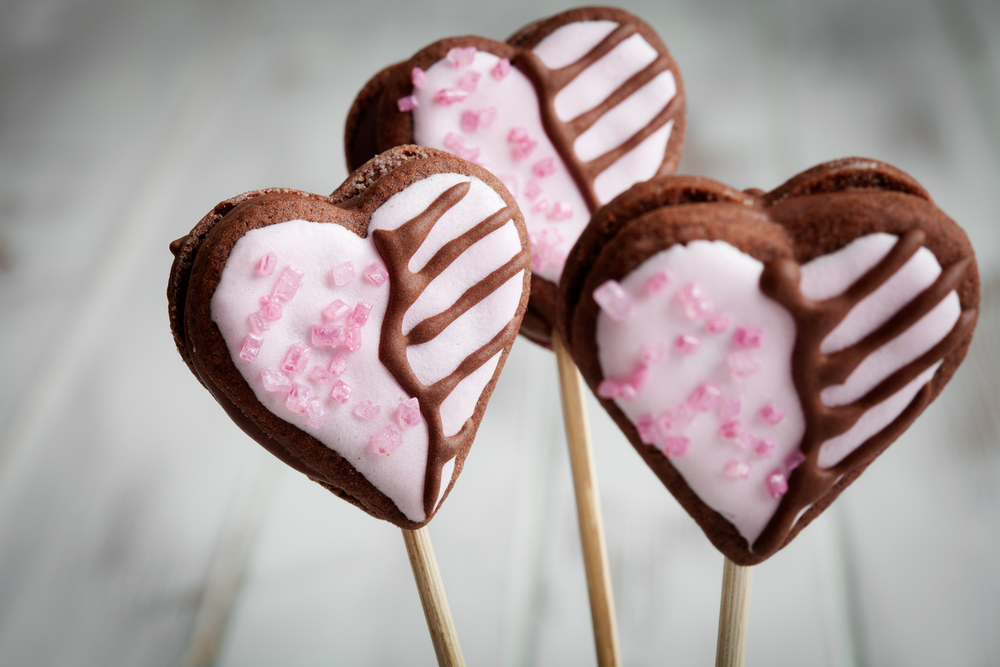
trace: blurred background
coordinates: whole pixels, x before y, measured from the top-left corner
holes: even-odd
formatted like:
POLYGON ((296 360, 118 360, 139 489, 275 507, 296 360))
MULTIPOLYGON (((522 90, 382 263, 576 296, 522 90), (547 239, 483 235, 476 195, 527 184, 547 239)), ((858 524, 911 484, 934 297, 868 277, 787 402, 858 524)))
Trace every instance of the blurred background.
MULTIPOLYGON (((167 247, 221 200, 250 189, 276 185, 329 194, 346 176, 341 134, 348 106, 369 75, 442 37, 471 33, 503 40, 524 24, 572 6, 558 1, 451 2, 264 0, 0 0, 0 666, 151 665, 295 666, 433 665, 435 660, 399 530, 360 512, 271 458, 237 429, 191 375, 174 350, 166 315, 167 247)), ((688 94, 688 136, 679 172, 706 175, 737 187, 770 189, 815 163, 852 154, 878 158, 910 172, 968 233, 978 254, 983 286, 982 318, 968 359, 936 403, 826 513, 783 551, 754 570, 748 665, 1000 665, 1000 345, 1000 4, 993 0, 647 0, 623 4, 658 30, 681 68, 688 94)), ((553 355, 522 340, 515 345, 463 474, 430 530, 467 663, 478 666, 595 664, 589 614, 553 355)), ((723 560, 642 462, 596 403, 590 409, 623 657, 626 665, 713 664, 723 560)))

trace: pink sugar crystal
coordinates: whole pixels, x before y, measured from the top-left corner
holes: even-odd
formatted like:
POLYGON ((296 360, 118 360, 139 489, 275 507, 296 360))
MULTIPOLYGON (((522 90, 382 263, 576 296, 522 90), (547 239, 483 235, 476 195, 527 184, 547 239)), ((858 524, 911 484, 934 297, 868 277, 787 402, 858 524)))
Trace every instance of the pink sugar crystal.
POLYGON ((348 326, 364 326, 368 320, 368 319, 373 307, 372 305, 364 302, 358 302, 355 309, 348 320, 348 326))
POLYGON ((526 128, 520 127, 512 127, 508 134, 508 141, 512 143, 517 143, 529 140, 529 136, 526 128))
POLYGON ((308 407, 308 402, 310 394, 309 388, 304 385, 293 383, 292 388, 286 400, 286 408, 298 414, 306 414, 308 407))
POLYGON ((318 399, 313 398, 308 401, 306 410, 307 422, 312 428, 319 428, 325 418, 326 412, 321 403, 318 399))
POLYGON ((473 132, 479 127, 479 113, 474 110, 468 109, 463 112, 461 119, 461 126, 464 131, 473 132))
POLYGON ((531 209, 535 212, 544 212, 550 208, 550 203, 547 199, 543 198, 535 201, 531 209))
POLYGON ((527 140, 516 143, 513 149, 513 154, 516 160, 524 160, 530 156, 537 146, 537 142, 532 140, 527 140))
POLYGON ((340 352, 335 355, 328 368, 328 369, 332 376, 339 377, 346 370, 347 364, 347 357, 344 352, 340 352))
POLYGON ((751 467, 748 463, 736 459, 732 459, 725 465, 724 472, 726 476, 735 479, 747 479, 750 473, 751 467))
POLYGON ((253 333, 249 333, 246 337, 241 348, 240 357, 243 359, 251 362, 255 361, 261 349, 263 342, 263 338, 253 333))
POLYGON ((656 364, 665 362, 669 357, 669 347, 665 342, 658 341, 643 344, 640 351, 640 358, 643 363, 648 364, 656 364))
POLYGON ((313 346, 318 347, 327 346, 332 347, 336 347, 344 342, 344 326, 337 324, 326 324, 322 325, 312 325, 311 330, 311 342, 313 346))
POLYGON ((728 421, 735 418, 741 411, 741 398, 725 398, 720 401, 718 412, 719 418, 724 421, 728 421))
POLYGON ((386 269, 379 261, 375 261, 369 265, 365 271, 365 275, 371 283, 377 286, 383 285, 389 277, 386 269))
POLYGON ((687 404, 682 404, 673 409, 664 410, 656 419, 656 423, 660 433, 664 437, 671 435, 677 435, 682 433, 696 416, 696 414, 687 404))
POLYGON ((711 313, 712 307, 705 297, 700 287, 693 283, 688 283, 681 288, 677 293, 677 297, 681 304, 687 318, 693 321, 699 321, 703 319, 711 313))
POLYGON ((276 254, 272 251, 263 256, 260 261, 258 268, 259 272, 264 276, 269 276, 273 274, 275 270, 277 262, 276 254))
POLYGON ((728 329, 730 322, 728 317, 724 315, 717 315, 709 320, 707 323, 707 330, 712 333, 720 333, 724 332, 728 329))
POLYGON ((334 285, 339 287, 348 283, 354 279, 356 275, 353 263, 352 261, 346 261, 333 268, 330 274, 330 278, 334 285))
POLYGON ((541 182, 536 179, 531 179, 525 187, 525 195, 528 199, 532 200, 539 196, 542 192, 541 182))
POLYGON ((467 47, 455 47, 450 49, 447 53, 446 57, 453 67, 458 68, 466 67, 472 64, 477 50, 475 46, 467 47))
POLYGON ((732 352, 727 357, 727 364, 730 370, 730 374, 734 380, 743 380, 760 371, 760 366, 756 360, 748 353, 744 352, 732 352))
POLYGON ((547 265, 551 265, 557 268, 561 268, 565 261, 566 253, 558 249, 558 245, 564 242, 562 235, 556 229, 548 228, 536 233, 529 233, 529 239, 531 246, 533 270, 541 270, 547 265))
POLYGON ((283 308, 279 300, 275 297, 271 295, 267 295, 260 298, 261 308, 261 313, 264 318, 269 321, 278 321, 282 316, 283 308))
POLYGON ((346 329, 345 335, 344 344, 351 352, 355 352, 362 347, 362 336, 360 327, 352 326, 346 329))
POLYGON ((669 458, 680 458, 686 456, 690 453, 691 445, 689 438, 682 436, 667 436, 663 442, 663 451, 665 456, 669 458))
POLYGON ((419 407, 419 402, 417 397, 413 397, 399 403, 396 413, 396 421, 400 429, 405 429, 418 425, 422 420, 422 416, 419 407))
POLYGON ((328 321, 333 322, 339 321, 352 312, 351 307, 340 299, 337 299, 326 307, 322 312, 323 318, 328 321))
POLYGON ((645 444, 650 445, 654 445, 658 439, 658 435, 655 422, 651 415, 647 414, 639 417, 636 423, 637 430, 641 441, 645 444))
POLYGON ((297 291, 301 285, 304 273, 293 266, 288 266, 283 270, 273 291, 274 296, 284 301, 289 301, 293 299, 297 291))
POLYGON ((411 83, 415 89, 422 89, 426 83, 426 76, 425 71, 418 67, 414 67, 411 71, 411 83))
POLYGON ((381 406, 367 399, 358 404, 355 410, 355 414, 363 419, 368 420, 372 419, 381 413, 381 406))
POLYGON ((617 281, 608 280, 593 291, 593 298, 605 313, 614 320, 621 321, 625 319, 631 311, 633 303, 631 298, 617 281))
POLYGON ((492 69, 491 73, 494 78, 498 80, 501 80, 509 74, 511 67, 509 59, 505 58, 501 58, 492 69))
POLYGON ((788 491, 788 483, 784 474, 780 470, 776 470, 767 477, 766 483, 768 490, 772 498, 779 501, 788 491))
POLYGON ((666 270, 660 270, 648 279, 645 285, 645 291, 648 296, 654 296, 660 293, 666 285, 671 282, 671 276, 666 270))
POLYGON ((771 439, 764 438, 754 440, 753 449, 754 453, 761 459, 767 458, 774 454, 775 444, 771 439))
POLYGON ((339 380, 333 387, 330 396, 341 404, 346 404, 348 401, 352 390, 351 386, 342 380, 339 380))
POLYGON ((644 364, 640 364, 635 369, 629 379, 629 383, 635 390, 637 394, 642 391, 648 383, 650 375, 650 371, 648 366, 644 364))
POLYGON ((486 127, 492 124, 498 118, 498 112, 497 108, 493 106, 485 107, 479 111, 479 125, 482 127, 486 127))
POLYGON ((785 416, 782 410, 772 403, 769 403, 762 408, 759 415, 769 424, 775 425, 781 422, 785 416))
POLYGON ((270 326, 267 319, 264 316, 262 312, 258 311, 251 314, 248 318, 248 323, 252 332, 256 334, 261 334, 269 330, 270 326))
POLYGON ((315 365, 310 370, 308 376, 310 379, 319 384, 332 384, 335 376, 326 369, 319 365, 315 365))
POLYGON ((694 391, 688 399, 687 404, 696 411, 701 412, 707 412, 713 408, 721 396, 722 392, 721 388, 715 383, 708 382, 701 385, 694 391))
POLYGON ((472 71, 467 71, 461 78, 459 82, 459 88, 466 91, 472 92, 476 90, 481 76, 478 72, 472 71))
POLYGON ((637 393, 636 389, 630 382, 626 382, 609 379, 605 379, 599 384, 597 393, 600 398, 613 399, 618 398, 624 400, 630 400, 634 399, 637 393))
POLYGON ((460 135, 453 132, 448 132, 445 137, 444 142, 445 146, 452 152, 456 152, 464 147, 465 139, 460 135))
POLYGON ((793 470, 803 463, 807 459, 801 451, 801 450, 796 449, 789 454, 786 458, 784 464, 789 471, 793 470))
POLYGON ((719 433, 723 438, 730 439, 739 439, 745 435, 745 431, 740 421, 735 419, 731 419, 722 423, 719 428, 719 433))
POLYGON ((378 454, 384 455, 388 456, 391 452, 403 444, 403 439, 400 431, 394 424, 390 424, 371 437, 370 441, 372 446, 378 454))
POLYGON ((295 374, 301 373, 305 369, 312 351, 302 342, 298 342, 290 346, 281 368, 288 373, 295 374))
POLYGON ((397 100, 397 107, 400 112, 404 112, 410 111, 418 107, 419 105, 418 99, 413 95, 411 95, 402 97, 397 100))
POLYGON ((469 96, 469 91, 458 88, 444 88, 436 91, 434 98, 437 103, 447 106, 463 101, 469 96))
POLYGON ((566 220, 572 218, 573 213, 571 203, 564 201, 556 201, 553 205, 548 215, 549 218, 553 220, 566 220))
POLYGON ((701 342, 698 336, 691 334, 684 334, 679 336, 675 339, 674 346, 681 353, 689 355, 696 353, 698 351, 701 342))
POLYGON ((545 177, 555 173, 557 170, 557 164, 555 158, 551 157, 547 157, 537 162, 533 165, 532 170, 537 177, 545 177))
POLYGON ((734 341, 739 347, 748 348, 760 348, 762 340, 762 330, 754 327, 741 327, 736 329, 734 336, 734 341))
POLYGON ((267 392, 287 392, 291 391, 292 385, 291 379, 284 371, 269 369, 261 372, 261 378, 263 386, 267 392))

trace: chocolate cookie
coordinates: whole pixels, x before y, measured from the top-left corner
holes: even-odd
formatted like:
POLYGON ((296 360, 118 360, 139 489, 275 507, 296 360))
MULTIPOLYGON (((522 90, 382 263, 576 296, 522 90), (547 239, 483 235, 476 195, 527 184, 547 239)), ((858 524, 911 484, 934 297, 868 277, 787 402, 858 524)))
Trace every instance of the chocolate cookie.
POLYGON ((394 149, 366 163, 329 197, 285 189, 255 190, 218 204, 188 235, 170 244, 175 257, 168 287, 169 314, 177 349, 194 374, 243 430, 280 459, 372 515, 411 530, 430 521, 459 474, 526 307, 530 282, 530 252, 522 215, 507 189, 486 170, 440 151, 408 145, 394 149))
POLYGON ((977 317, 980 288, 975 257, 964 232, 937 208, 920 185, 899 170, 876 161, 853 158, 824 164, 804 172, 770 193, 738 191, 711 180, 692 177, 664 177, 634 187, 597 212, 568 258, 560 292, 559 328, 585 379, 643 458, 697 522, 717 548, 738 565, 759 563, 786 545, 908 427, 942 389, 966 354, 977 317))

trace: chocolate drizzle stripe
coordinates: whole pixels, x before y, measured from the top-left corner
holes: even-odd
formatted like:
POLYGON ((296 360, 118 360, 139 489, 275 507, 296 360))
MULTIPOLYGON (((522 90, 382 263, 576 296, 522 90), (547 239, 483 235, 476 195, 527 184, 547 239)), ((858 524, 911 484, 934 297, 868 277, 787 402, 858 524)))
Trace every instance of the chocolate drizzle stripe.
POLYGON ((501 228, 513 218, 513 210, 509 207, 504 207, 467 231, 443 245, 417 274, 428 284, 441 273, 467 249, 493 232, 501 228))
POLYGON ((673 104, 674 97, 657 115, 653 120, 617 147, 596 158, 585 165, 585 169, 589 177, 593 179, 638 146, 650 136, 663 127, 671 118, 675 111, 673 104))
POLYGON ((503 347, 503 339, 515 329, 512 323, 508 323, 487 343, 466 357, 454 372, 430 386, 432 390, 441 392, 448 396, 458 384, 495 356, 503 347))
POLYGON ((848 311, 861 300, 876 290, 908 262, 926 242, 926 235, 922 230, 914 229, 904 233, 889 251, 886 256, 848 288, 843 294, 830 300, 842 302, 843 313, 842 317, 846 316, 848 311))
MULTIPOLYGON (((570 132, 575 138, 588 129, 605 114, 636 92, 668 68, 668 61, 663 55, 659 55, 656 59, 644 69, 631 77, 596 107, 566 122, 570 132)), ((675 98, 676 94, 667 101, 667 105, 675 98)))
POLYGON ((524 260, 527 255, 530 259, 530 254, 522 250, 511 258, 508 262, 481 281, 472 286, 461 295, 452 306, 438 314, 425 319, 415 326, 406 336, 409 345, 418 345, 434 339, 456 320, 477 305, 495 291, 491 286, 495 284, 504 284, 523 269, 524 260))
POLYGON ((551 70, 551 89, 553 96, 573 80, 586 69, 595 63, 627 39, 639 31, 635 25, 626 24, 618 26, 600 42, 582 57, 573 63, 557 70, 551 70))

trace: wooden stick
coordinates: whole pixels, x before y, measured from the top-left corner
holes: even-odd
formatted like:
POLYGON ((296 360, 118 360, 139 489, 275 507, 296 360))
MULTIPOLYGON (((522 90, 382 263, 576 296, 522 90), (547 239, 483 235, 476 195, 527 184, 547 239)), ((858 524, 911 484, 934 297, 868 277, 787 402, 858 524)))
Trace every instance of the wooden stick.
POLYGON ((403 536, 438 662, 440 667, 466 667, 428 532, 425 526, 415 530, 402 529, 403 536))
POLYGON ((726 557, 724 567, 717 650, 716 667, 744 667, 748 632, 751 588, 752 584, 752 566, 738 566, 726 557))
POLYGON ((590 433, 586 413, 582 379, 573 361, 567 353, 557 332, 553 331, 553 347, 557 359, 561 388, 562 404, 575 491, 580 534, 587 580, 598 663, 599 667, 620 667, 621 663, 611 583, 600 508, 599 493, 593 461, 590 433))

